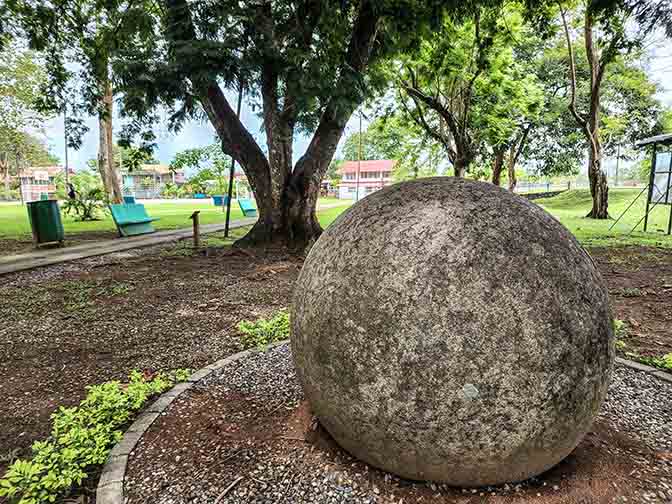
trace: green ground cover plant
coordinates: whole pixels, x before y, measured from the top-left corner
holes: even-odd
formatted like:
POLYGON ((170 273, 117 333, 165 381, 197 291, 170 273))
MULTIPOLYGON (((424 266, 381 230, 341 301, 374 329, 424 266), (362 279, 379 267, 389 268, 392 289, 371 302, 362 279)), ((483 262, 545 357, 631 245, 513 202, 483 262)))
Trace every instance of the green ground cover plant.
POLYGON ((128 384, 123 385, 118 381, 111 381, 89 387, 86 398, 77 406, 68 408, 60 407, 52 416, 52 429, 50 437, 45 440, 35 442, 32 446, 32 459, 16 459, 0 481, 0 497, 6 497, 11 504, 38 504, 55 502, 78 486, 105 462, 111 449, 123 436, 123 429, 146 403, 148 399, 169 389, 177 382, 186 380, 191 372, 183 369, 167 374, 159 374, 148 380, 140 371, 133 371, 130 375, 128 384))
POLYGON ((261 318, 255 321, 244 320, 237 325, 237 329, 242 333, 241 341, 245 349, 256 347, 262 349, 273 343, 289 338, 290 326, 289 313, 285 310, 281 310, 268 319, 261 318))

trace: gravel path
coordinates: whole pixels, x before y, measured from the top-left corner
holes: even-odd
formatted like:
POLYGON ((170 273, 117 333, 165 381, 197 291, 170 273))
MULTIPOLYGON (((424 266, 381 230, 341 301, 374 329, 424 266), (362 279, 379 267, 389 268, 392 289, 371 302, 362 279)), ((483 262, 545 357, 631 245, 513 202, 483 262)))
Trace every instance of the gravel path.
MULTIPOLYGON (((214 504, 265 503, 377 503, 502 502, 576 503, 609 502, 672 502, 672 446, 672 386, 644 374, 617 366, 607 402, 594 428, 570 459, 548 473, 521 484, 489 488, 456 490, 440 485, 408 482, 360 463, 316 434, 316 440, 305 442, 293 424, 300 414, 303 395, 294 373, 289 347, 284 345, 234 363, 213 374, 175 402, 164 416, 152 426, 133 453, 127 473, 126 484, 127 503, 168 504, 205 503, 214 504)), ((322 428, 303 422, 314 431, 322 428)))

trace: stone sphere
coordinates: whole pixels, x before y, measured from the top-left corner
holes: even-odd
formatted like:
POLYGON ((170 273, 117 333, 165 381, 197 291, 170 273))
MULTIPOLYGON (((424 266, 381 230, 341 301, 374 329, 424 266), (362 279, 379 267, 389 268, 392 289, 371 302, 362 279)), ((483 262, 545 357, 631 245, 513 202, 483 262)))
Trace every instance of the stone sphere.
POLYGON ((535 204, 491 184, 439 176, 389 186, 361 200, 336 219, 311 248, 294 289, 291 344, 297 373, 314 414, 342 448, 369 464, 408 479, 429 480, 470 487, 520 481, 546 471, 569 455, 590 428, 606 394, 614 359, 614 338, 607 289, 590 256, 561 224, 535 204))

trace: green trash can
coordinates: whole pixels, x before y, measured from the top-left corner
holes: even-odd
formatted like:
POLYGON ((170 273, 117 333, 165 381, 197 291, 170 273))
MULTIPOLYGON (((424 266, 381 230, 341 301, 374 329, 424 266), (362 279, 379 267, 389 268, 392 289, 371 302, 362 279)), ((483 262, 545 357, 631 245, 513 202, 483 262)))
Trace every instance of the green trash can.
POLYGON ((64 230, 57 200, 41 200, 27 203, 28 214, 31 226, 33 237, 33 241, 35 246, 46 243, 59 242, 64 242, 64 230))

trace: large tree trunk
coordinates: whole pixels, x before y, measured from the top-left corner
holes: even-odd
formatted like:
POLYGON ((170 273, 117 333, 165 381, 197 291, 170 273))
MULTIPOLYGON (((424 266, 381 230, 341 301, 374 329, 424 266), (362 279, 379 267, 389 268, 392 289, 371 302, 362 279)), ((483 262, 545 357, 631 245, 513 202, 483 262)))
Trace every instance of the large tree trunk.
POLYGON ((507 166, 508 184, 508 188, 510 192, 515 192, 517 184, 517 180, 515 171, 517 152, 515 141, 510 148, 508 161, 507 166))
MULTIPOLYGON (((565 11, 561 6, 560 8, 568 50, 570 69, 570 81, 571 97, 569 105, 569 109, 586 137, 589 147, 589 159, 588 172, 591 194, 593 201, 592 209, 586 217, 598 219, 608 219, 608 181, 601 168, 602 154, 602 148, 600 138, 600 110, 601 86, 607 64, 611 59, 601 57, 594 43, 593 38, 594 17, 590 9, 586 9, 584 16, 584 41, 587 61, 590 69, 590 106, 587 115, 580 114, 577 109, 577 77, 573 46, 565 11)), ((608 52, 614 47, 610 47, 605 50, 609 57, 614 57, 608 52)))
MULTIPOLYGON (((199 100, 221 140, 223 152, 231 156, 242 166, 254 192, 258 210, 258 221, 244 238, 238 241, 238 245, 273 243, 284 244, 297 249, 307 248, 323 232, 316 217, 316 206, 320 183, 327 170, 347 121, 364 98, 356 85, 368 64, 375 43, 381 15, 371 0, 363 0, 359 5, 348 47, 341 63, 340 75, 325 106, 317 128, 305 153, 292 169, 292 145, 294 129, 300 109, 300 91, 291 87, 300 81, 303 65, 298 65, 295 73, 286 82, 279 100, 280 83, 275 66, 277 62, 272 56, 262 68, 261 82, 264 122, 268 146, 268 158, 230 106, 216 79, 196 73, 190 77, 199 100)), ((179 48, 182 44, 198 39, 191 17, 190 7, 186 0, 163 0, 166 9, 169 45, 179 48)), ((263 54, 271 54, 280 41, 274 39, 273 19, 270 10, 271 2, 264 2, 258 9, 257 25, 259 30, 250 35, 250 44, 263 54)), ((297 16, 297 31, 302 34, 297 43, 311 45, 313 25, 310 12, 297 16)), ((184 51, 174 50, 174 57, 179 60, 184 51)))
POLYGON ((9 163, 8 156, 0 152, 0 172, 2 175, 4 182, 4 187, 7 192, 10 190, 10 182, 9 163))
POLYGON ((289 187, 284 191, 280 202, 272 204, 271 200, 265 200, 257 199, 259 214, 258 220, 244 238, 238 241, 236 245, 255 245, 276 243, 280 245, 288 245, 294 248, 301 249, 305 248, 315 241, 323 233, 316 214, 316 205, 319 194, 319 185, 309 184, 307 190, 302 192, 296 191, 289 187))
POLYGON ((106 194, 109 198, 111 194, 111 189, 107 174, 108 158, 108 152, 106 138, 106 130, 104 114, 103 112, 99 112, 98 118, 99 128, 99 143, 97 161, 97 166, 103 185, 106 194))
POLYGON ((500 186, 501 182, 501 176, 504 166, 504 160, 506 149, 505 147, 500 147, 495 149, 495 155, 493 165, 492 179, 492 183, 497 186, 500 186))
POLYGON ((609 219, 608 208, 608 183, 606 175, 602 172, 602 147, 600 137, 600 120, 601 84, 605 69, 606 62, 602 62, 593 42, 593 27, 594 21, 592 15, 587 11, 585 15, 584 36, 587 57, 591 71, 591 87, 590 106, 587 123, 584 129, 590 148, 589 153, 589 163, 588 170, 593 206, 587 217, 598 219, 609 219))
POLYGON ((593 202, 592 208, 586 217, 598 219, 609 219, 608 208, 608 183, 607 178, 601 167, 601 146, 599 142, 596 142, 597 150, 591 148, 589 156, 589 163, 588 170, 591 194, 593 202))
POLYGON ((98 169, 102 179, 105 190, 109 199, 113 203, 121 203, 123 199, 120 178, 115 167, 113 156, 112 122, 113 106, 113 96, 110 82, 107 80, 103 85, 103 92, 102 109, 99 113, 99 140, 98 169))
POLYGON ((466 166, 464 158, 458 157, 453 164, 454 174, 455 177, 464 177, 464 176, 466 172, 466 166))

